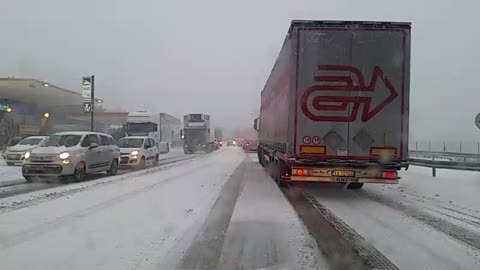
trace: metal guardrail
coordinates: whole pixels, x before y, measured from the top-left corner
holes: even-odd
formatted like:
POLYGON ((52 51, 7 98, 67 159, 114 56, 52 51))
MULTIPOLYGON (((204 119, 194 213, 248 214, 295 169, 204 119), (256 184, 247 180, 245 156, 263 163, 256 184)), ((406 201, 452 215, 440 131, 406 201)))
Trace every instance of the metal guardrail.
POLYGON ((439 158, 446 157, 464 158, 469 158, 480 159, 480 154, 472 153, 462 153, 450 152, 430 151, 425 151, 409 150, 410 157, 411 156, 418 156, 439 157, 439 158))
POLYGON ((409 160, 409 164, 412 165, 419 166, 428 167, 432 168, 432 176, 436 177, 436 169, 446 169, 461 170, 476 171, 480 171, 480 163, 474 162, 465 162, 447 161, 418 159, 414 158, 410 158, 409 160))
POLYGON ((436 169, 448 169, 459 170, 476 171, 480 171, 480 154, 464 153, 446 152, 424 151, 420 151, 410 150, 409 152, 410 156, 409 160, 409 164, 417 166, 420 166, 432 168, 432 176, 435 177, 436 175, 436 169))

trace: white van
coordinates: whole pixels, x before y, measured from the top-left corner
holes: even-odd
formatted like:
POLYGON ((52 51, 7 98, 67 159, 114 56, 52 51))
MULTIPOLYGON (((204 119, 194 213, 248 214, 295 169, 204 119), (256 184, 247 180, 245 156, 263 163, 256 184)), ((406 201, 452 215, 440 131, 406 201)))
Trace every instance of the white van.
POLYGON ((110 175, 117 175, 120 152, 119 148, 115 144, 114 140, 110 135, 94 132, 62 132, 53 134, 36 148, 26 153, 22 169, 23 175, 27 181, 31 181, 36 177, 57 177, 61 180, 67 182, 71 180, 76 181, 81 181, 85 179, 86 174, 105 171, 110 175))

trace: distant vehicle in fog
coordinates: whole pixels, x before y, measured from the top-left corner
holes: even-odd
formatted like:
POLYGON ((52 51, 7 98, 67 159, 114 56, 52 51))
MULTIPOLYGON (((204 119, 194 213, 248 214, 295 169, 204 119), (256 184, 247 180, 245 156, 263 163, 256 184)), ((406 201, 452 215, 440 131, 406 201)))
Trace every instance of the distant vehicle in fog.
POLYGON ((190 153, 194 153, 198 151, 203 151, 209 153, 217 149, 218 149, 218 144, 214 136, 214 131, 212 128, 210 115, 204 114, 189 114, 184 116, 184 126, 181 132, 182 137, 184 141, 184 153, 188 154, 190 153))
POLYGON ((227 147, 233 146, 231 147, 235 146, 238 146, 236 141, 234 140, 227 140, 227 147))
POLYGON ((214 131, 214 136, 217 141, 219 146, 221 147, 223 144, 223 133, 222 129, 218 128, 215 128, 214 131))
POLYGON ((24 139, 20 141, 16 144, 12 146, 8 147, 4 154, 5 162, 10 166, 21 163, 23 162, 26 153, 38 147, 41 142, 45 140, 48 136, 32 136, 24 139))
POLYGON ((258 151, 258 147, 259 143, 258 140, 244 140, 242 147, 246 152, 256 152, 258 151))

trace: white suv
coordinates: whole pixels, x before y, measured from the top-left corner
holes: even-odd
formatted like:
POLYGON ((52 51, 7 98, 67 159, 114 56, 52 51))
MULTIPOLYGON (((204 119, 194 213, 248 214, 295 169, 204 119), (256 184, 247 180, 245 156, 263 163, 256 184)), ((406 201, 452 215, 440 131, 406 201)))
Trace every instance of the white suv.
POLYGON ((60 132, 52 135, 44 141, 36 148, 26 153, 22 169, 23 175, 28 182, 32 181, 34 177, 50 177, 55 176, 66 182, 70 180, 79 181, 84 180, 86 174, 95 172, 106 171, 109 175, 113 175, 117 174, 118 168, 118 162, 120 154, 119 148, 115 145, 114 140, 110 135, 94 132, 60 132))
POLYGON ((124 137, 117 141, 117 145, 120 149, 121 154, 120 159, 120 168, 130 168, 143 169, 148 164, 154 165, 154 166, 158 165, 159 157, 159 149, 156 143, 153 138, 141 136, 132 136, 130 137, 124 137))

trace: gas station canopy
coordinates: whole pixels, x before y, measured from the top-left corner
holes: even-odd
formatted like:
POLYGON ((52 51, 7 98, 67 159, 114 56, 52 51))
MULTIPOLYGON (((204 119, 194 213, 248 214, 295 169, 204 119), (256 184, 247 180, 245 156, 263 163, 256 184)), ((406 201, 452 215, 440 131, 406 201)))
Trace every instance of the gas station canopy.
POLYGON ((5 99, 14 101, 19 103, 32 104, 43 106, 55 106, 78 105, 82 104, 82 97, 80 93, 62 88, 36 79, 24 78, 0 78, 0 99, 5 99))

